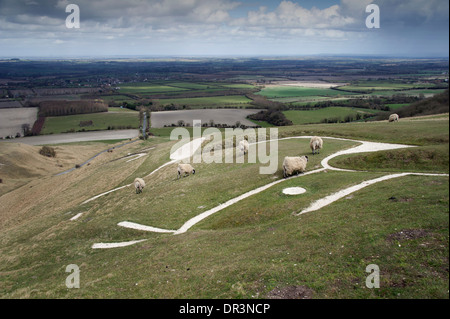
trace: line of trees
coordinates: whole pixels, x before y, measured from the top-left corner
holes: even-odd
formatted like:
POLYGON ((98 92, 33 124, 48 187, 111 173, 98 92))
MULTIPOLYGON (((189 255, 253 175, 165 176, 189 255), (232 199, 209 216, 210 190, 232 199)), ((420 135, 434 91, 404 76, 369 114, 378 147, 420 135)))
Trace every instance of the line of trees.
POLYGON ((81 100, 79 101, 44 101, 38 103, 40 117, 57 116, 62 116, 84 114, 106 112, 108 112, 108 105, 100 100, 81 100))
POLYGON ((257 113, 249 115, 247 118, 253 120, 260 121, 264 121, 276 126, 288 126, 293 125, 293 122, 286 118, 286 116, 281 112, 288 109, 288 107, 282 103, 270 100, 263 96, 258 95, 254 94, 247 94, 246 97, 252 100, 251 104, 258 108, 262 108, 266 109, 257 113))

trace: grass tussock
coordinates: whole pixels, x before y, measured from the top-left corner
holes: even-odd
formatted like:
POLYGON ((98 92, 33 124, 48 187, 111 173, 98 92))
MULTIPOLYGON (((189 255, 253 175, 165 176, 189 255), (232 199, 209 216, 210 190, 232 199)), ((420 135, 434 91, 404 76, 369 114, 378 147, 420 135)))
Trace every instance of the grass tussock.
POLYGON ((56 157, 56 152, 54 148, 52 147, 47 146, 43 146, 40 150, 39 153, 44 156, 49 157, 56 157))

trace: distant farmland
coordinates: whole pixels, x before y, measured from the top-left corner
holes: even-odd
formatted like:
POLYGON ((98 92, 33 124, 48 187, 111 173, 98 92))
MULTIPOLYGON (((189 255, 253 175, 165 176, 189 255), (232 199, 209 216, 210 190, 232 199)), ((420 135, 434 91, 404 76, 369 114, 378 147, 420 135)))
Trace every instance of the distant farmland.
POLYGON ((169 94, 176 93, 181 94, 184 92, 201 92, 208 93, 218 91, 222 91, 240 89, 254 89, 254 86, 249 84, 233 83, 226 83, 204 82, 199 83, 195 82, 138 82, 134 83, 129 83, 121 84, 119 92, 123 94, 148 95, 157 94, 163 94, 167 93, 169 94))
POLYGON ((151 119, 151 128, 161 128, 165 125, 170 126, 173 124, 177 125, 179 121, 183 121, 193 127, 193 120, 201 120, 202 124, 209 123, 212 119, 216 125, 217 124, 235 125, 239 121, 242 125, 253 126, 256 124, 246 119, 247 116, 258 112, 260 110, 226 109, 209 109, 205 110, 190 110, 174 111, 152 112, 151 119))
POLYGON ((117 112, 98 113, 53 117, 47 117, 43 128, 40 134, 55 134, 69 132, 89 131, 127 129, 135 129, 139 128, 139 121, 138 112, 129 111, 117 112), (79 125, 85 122, 89 122, 92 121, 91 125, 87 126, 79 125))
POLYGON ((270 99, 279 98, 299 97, 320 96, 335 97, 339 95, 345 95, 348 93, 326 88, 309 88, 303 87, 281 86, 277 86, 275 87, 269 87, 265 88, 256 94, 265 96, 270 99))
POLYGON ((231 106, 237 107, 240 106, 247 107, 251 101, 251 100, 244 96, 234 95, 228 96, 220 96, 208 97, 190 98, 168 99, 162 99, 158 101, 164 105, 170 104, 181 105, 185 105, 194 108, 213 108, 231 106))

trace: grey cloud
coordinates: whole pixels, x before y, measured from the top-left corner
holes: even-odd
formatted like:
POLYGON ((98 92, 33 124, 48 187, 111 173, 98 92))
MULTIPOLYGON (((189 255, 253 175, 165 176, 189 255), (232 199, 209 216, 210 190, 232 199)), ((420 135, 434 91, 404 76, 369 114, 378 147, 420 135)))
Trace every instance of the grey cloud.
POLYGON ((355 47, 361 47, 361 43, 376 34, 376 41, 381 44, 387 38, 389 43, 395 43, 395 37, 401 37, 409 47, 414 47, 416 41, 428 41, 432 34, 434 38, 432 45, 436 46, 436 38, 442 39, 443 45, 448 44, 448 17, 449 3, 445 0, 343 0, 338 4, 321 10, 316 8, 308 9, 302 7, 300 1, 279 1, 279 5, 273 10, 264 9, 249 11, 246 16, 239 18, 232 18, 230 12, 242 5, 238 0, 60 0, 0 0, 0 40, 13 39, 22 39, 27 42, 33 39, 47 39, 62 46, 80 41, 85 45, 100 46, 108 41, 112 46, 115 40, 118 46, 126 47, 132 41, 146 40, 154 46, 167 47, 171 44, 203 42, 213 46, 222 43, 243 43, 266 46, 280 39, 286 47, 294 47, 303 42, 313 42, 326 47, 332 43, 351 50, 355 47), (365 25, 366 14, 365 7, 372 2, 380 5, 382 28, 375 32, 368 31, 365 25), (65 8, 68 3, 76 3, 81 9, 81 29, 76 31, 65 28, 66 13, 65 8))

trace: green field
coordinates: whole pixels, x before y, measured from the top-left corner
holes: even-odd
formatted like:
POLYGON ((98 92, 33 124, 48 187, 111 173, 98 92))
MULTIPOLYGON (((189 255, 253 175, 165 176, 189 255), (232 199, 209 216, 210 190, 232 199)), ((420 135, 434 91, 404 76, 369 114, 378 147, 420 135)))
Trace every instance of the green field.
POLYGON ((276 87, 271 87, 265 88, 256 94, 265 96, 270 99, 280 98, 301 97, 313 97, 317 96, 326 97, 335 97, 345 95, 351 95, 352 93, 343 92, 331 89, 310 88, 300 87, 295 87, 280 86, 276 87))
POLYGON ((254 87, 253 85, 249 84, 240 84, 236 83, 238 84, 221 84, 220 86, 222 87, 234 89, 253 89, 254 87))
POLYGON ((132 103, 137 101, 125 95, 108 95, 110 96, 105 95, 100 97, 107 103, 111 101, 119 102, 125 102, 132 103))
POLYGON ((435 87, 435 84, 427 83, 401 83, 394 81, 360 81, 351 85, 341 87, 339 88, 348 91, 359 91, 376 90, 374 91, 382 90, 386 91, 393 90, 409 90, 418 88, 422 89, 431 88, 435 87))
POLYGON ((298 110, 285 111, 283 112, 288 119, 292 121, 294 125, 301 125, 308 124, 321 123, 325 119, 336 119, 344 120, 346 116, 354 116, 354 117, 358 114, 362 115, 367 114, 375 114, 376 111, 368 109, 360 109, 345 107, 330 107, 326 108, 314 110, 301 111, 303 110, 296 111, 298 110))
POLYGON ((386 104, 386 106, 389 106, 391 110, 395 110, 406 106, 411 105, 407 103, 408 104, 386 104))
POLYGON ((41 134, 56 134, 68 132, 103 130, 107 130, 108 127, 117 129, 120 128, 139 128, 139 121, 138 112, 128 111, 123 111, 120 108, 113 113, 100 113, 52 117, 47 117, 41 134), (80 124, 81 121, 93 121, 93 125, 89 126, 81 127, 80 124))
POLYGON ((169 93, 181 93, 189 91, 197 91, 208 92, 221 91, 233 89, 252 89, 255 87, 249 84, 235 83, 217 83, 199 82, 201 83, 193 82, 140 82, 138 83, 127 83, 121 84, 119 92, 126 94, 145 95, 169 93))
POLYGON ((421 89, 419 90, 415 90, 395 91, 381 91, 373 92, 369 94, 364 94, 367 95, 374 96, 387 97, 395 95, 417 96, 418 96, 422 94, 426 96, 424 97, 430 97, 441 93, 445 91, 444 89, 439 89, 427 90, 421 89))
POLYGON ((189 98, 167 99, 160 99, 159 102, 163 105, 175 104, 176 105, 185 105, 189 106, 193 108, 198 107, 202 107, 215 108, 219 106, 223 107, 224 106, 234 105, 237 106, 244 106, 248 104, 248 103, 252 101, 244 96, 232 95, 228 96, 217 96, 211 97, 189 98))
POLYGON ((153 84, 147 83, 128 83, 126 84, 122 84, 119 91, 120 93, 144 95, 149 94, 161 93, 174 92, 185 91, 188 89, 178 87, 174 87, 166 85, 153 84))
POLYGON ((174 82, 169 82, 165 85, 169 86, 179 88, 194 90, 205 90, 213 88, 216 88, 216 84, 210 83, 200 83, 182 82, 178 82, 172 83, 174 82))

